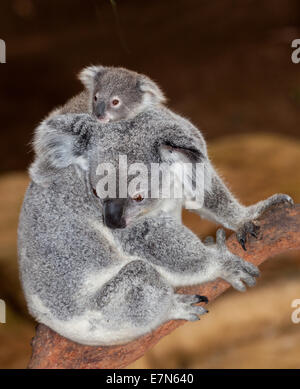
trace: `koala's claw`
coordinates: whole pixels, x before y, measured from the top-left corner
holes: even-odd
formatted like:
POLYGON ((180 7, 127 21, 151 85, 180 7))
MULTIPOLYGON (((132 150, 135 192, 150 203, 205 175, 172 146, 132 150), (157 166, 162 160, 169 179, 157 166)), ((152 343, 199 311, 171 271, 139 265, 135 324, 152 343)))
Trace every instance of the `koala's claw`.
POLYGON ((198 303, 203 302, 207 303, 208 301, 207 296, 193 295, 175 294, 175 301, 174 312, 171 318, 174 319, 182 319, 190 321, 195 321, 200 320, 198 316, 208 313, 208 310, 203 307, 198 305, 193 305, 198 303))
POLYGON ((248 251, 247 250, 245 245, 246 241, 244 238, 240 238, 239 241, 239 242, 244 250, 244 251, 248 251))
POLYGON ((197 304, 201 302, 208 303, 208 298, 205 296, 199 295, 195 294, 197 295, 176 294, 176 298, 175 296, 177 302, 185 304, 197 304))
POLYGON ((206 304, 209 302, 208 298, 205 296, 199 295, 195 295, 195 297, 198 297, 198 303, 203 302, 206 304))
POLYGON ((257 239, 258 237, 258 232, 260 228, 260 226, 252 221, 248 221, 241 227, 240 227, 236 233, 237 239, 240 244, 245 251, 247 251, 246 247, 246 243, 248 234, 252 235, 253 237, 257 239))
POLYGON ((186 310, 185 316, 184 314, 181 318, 189 321, 196 321, 201 319, 198 317, 209 312, 208 310, 200 306, 191 306, 189 310, 186 310))

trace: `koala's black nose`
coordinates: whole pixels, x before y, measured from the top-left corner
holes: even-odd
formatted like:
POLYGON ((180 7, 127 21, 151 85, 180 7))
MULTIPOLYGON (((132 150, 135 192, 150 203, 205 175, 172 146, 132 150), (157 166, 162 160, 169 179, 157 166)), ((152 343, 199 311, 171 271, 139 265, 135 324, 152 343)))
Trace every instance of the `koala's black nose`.
POLYGON ((111 229, 124 228, 126 227, 126 222, 124 216, 123 216, 126 199, 109 199, 104 201, 103 212, 103 216, 105 225, 111 229))
POLYGON ((100 101, 99 104, 98 102, 95 108, 95 113, 97 117, 102 117, 104 115, 106 106, 104 101, 100 101))

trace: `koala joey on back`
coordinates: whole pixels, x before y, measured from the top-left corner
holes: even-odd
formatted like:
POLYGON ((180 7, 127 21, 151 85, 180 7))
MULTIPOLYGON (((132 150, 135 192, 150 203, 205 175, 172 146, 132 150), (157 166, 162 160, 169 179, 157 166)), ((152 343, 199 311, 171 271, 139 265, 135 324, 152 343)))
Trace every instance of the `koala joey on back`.
POLYGON ((120 174, 119 155, 127 155, 128 163, 140 162, 149 167, 151 163, 179 161, 201 162, 204 166, 204 201, 199 206, 198 213, 236 231, 243 246, 249 234, 257 235, 257 225, 252 221, 271 205, 281 202, 293 203, 288 195, 277 195, 248 207, 243 206, 236 200, 216 173, 209 160, 204 139, 199 131, 189 122, 160 107, 152 107, 131 119, 103 124, 88 114, 75 114, 55 115, 44 121, 36 130, 35 146, 36 156, 30 171, 32 180, 27 191, 21 213, 18 234, 19 261, 22 283, 29 309, 37 321, 45 324, 63 336, 80 343, 91 345, 105 345, 122 344, 147 333, 163 323, 173 319, 198 320, 198 316, 206 313, 206 309, 196 303, 207 302, 205 296, 176 294, 175 287, 204 283, 220 277, 242 292, 246 285, 253 286, 259 273, 256 267, 233 254, 226 248, 224 230, 217 231, 216 242, 203 243, 195 234, 183 225, 177 211, 178 206, 175 200, 149 197, 144 192, 122 198, 100 198, 97 183, 99 179, 97 167, 103 163, 111 163, 120 174))
POLYGON ((74 113, 89 113, 96 117, 100 122, 104 122, 124 120, 132 118, 141 112, 152 106, 157 106, 165 103, 166 99, 159 86, 147 76, 123 68, 100 66, 90 66, 82 70, 79 74, 79 78, 85 87, 84 91, 74 97, 61 108, 55 111, 55 114, 74 113))

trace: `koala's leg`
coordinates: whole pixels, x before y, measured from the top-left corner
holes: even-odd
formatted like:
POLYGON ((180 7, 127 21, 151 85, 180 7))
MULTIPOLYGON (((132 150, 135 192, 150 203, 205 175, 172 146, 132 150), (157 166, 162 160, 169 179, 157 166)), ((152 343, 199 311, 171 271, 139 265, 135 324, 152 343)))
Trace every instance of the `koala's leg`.
POLYGON ((216 244, 204 245, 194 233, 171 217, 161 217, 153 218, 146 218, 133 226, 123 231, 120 240, 124 245, 124 250, 128 250, 131 255, 136 255, 141 256, 153 265, 157 270, 173 287, 184 286, 203 283, 217 279, 219 277, 224 279, 230 283, 236 290, 245 291, 244 281, 249 286, 255 285, 255 277, 259 275, 259 271, 255 266, 230 252, 227 248, 225 240, 225 233, 222 229, 218 231, 216 244))
POLYGON ((150 264, 142 260, 134 260, 126 265, 96 293, 93 299, 93 309, 101 312, 101 326, 109 329, 112 338, 118 342, 118 337, 120 342, 128 341, 146 333, 150 331, 168 320, 177 318, 195 319, 195 315, 204 313, 204 309, 200 307, 192 307, 191 304, 201 301, 199 297, 185 302, 176 298, 173 289, 166 280, 162 278, 158 271, 153 268, 150 264))
POLYGON ((200 214, 200 215, 223 225, 224 226, 237 232, 238 241, 246 251, 245 245, 248 233, 257 238, 257 233, 259 229, 258 223, 254 221, 266 210, 276 204, 283 203, 292 205, 293 201, 290 196, 283 194, 275 194, 267 199, 247 207, 240 204, 238 200, 234 197, 218 175, 214 171, 211 167, 211 183, 208 190, 205 191, 204 196, 204 202, 201 208, 195 212, 200 214))
POLYGON ((94 305, 95 309, 100 310, 103 317, 108 326, 112 329, 118 329, 121 325, 132 329, 137 328, 144 328, 148 330, 154 323, 162 321, 170 307, 170 302, 172 298, 173 290, 161 277, 157 271, 148 263, 141 260, 135 260, 125 265, 113 278, 103 285, 94 297, 94 305))
POLYGON ((125 265, 113 278, 103 285, 93 298, 93 309, 101 312, 101 327, 109 331, 114 343, 128 341, 146 333, 152 330, 161 324, 172 319, 198 320, 198 316, 207 312, 203 307, 194 305, 196 303, 208 301, 206 297, 197 295, 183 295, 175 294, 173 289, 170 285, 152 265, 142 260, 135 260, 125 265))

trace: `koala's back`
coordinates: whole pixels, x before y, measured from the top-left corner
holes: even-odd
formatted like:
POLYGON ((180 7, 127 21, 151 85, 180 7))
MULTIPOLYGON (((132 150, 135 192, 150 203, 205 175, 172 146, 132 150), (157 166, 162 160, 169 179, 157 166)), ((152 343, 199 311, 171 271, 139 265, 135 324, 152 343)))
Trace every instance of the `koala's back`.
POLYGON ((60 320, 65 320, 81 314, 83 310, 90 308, 86 304, 82 304, 82 298, 86 300, 84 283, 90 274, 100 274, 118 261, 117 255, 111 252, 109 241, 102 236, 94 225, 101 224, 101 214, 95 216, 95 209, 91 210, 84 191, 79 188, 84 185, 80 180, 76 182, 76 174, 71 167, 62 180, 69 183, 69 185, 54 184, 48 188, 43 188, 34 183, 30 183, 24 201, 20 217, 19 228, 19 260, 22 283, 30 311, 39 321, 46 322, 40 316, 42 311, 60 320))
POLYGON ((53 115, 57 115, 71 113, 77 114, 84 113, 91 113, 90 101, 89 96, 89 92, 86 90, 84 90, 79 93, 73 97, 68 100, 65 104, 57 108, 51 112, 48 116, 49 117, 53 115))

